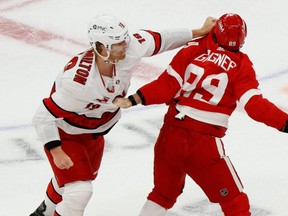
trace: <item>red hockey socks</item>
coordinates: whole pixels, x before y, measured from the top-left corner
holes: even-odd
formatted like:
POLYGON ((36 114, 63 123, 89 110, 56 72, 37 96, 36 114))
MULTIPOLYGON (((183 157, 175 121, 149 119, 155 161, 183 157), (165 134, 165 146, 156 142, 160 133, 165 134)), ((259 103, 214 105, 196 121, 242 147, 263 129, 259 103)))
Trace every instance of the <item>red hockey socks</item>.
POLYGON ((220 204, 220 205, 225 216, 251 216, 250 209, 249 201, 247 195, 244 193, 240 193, 239 195, 228 201, 221 203, 220 204))

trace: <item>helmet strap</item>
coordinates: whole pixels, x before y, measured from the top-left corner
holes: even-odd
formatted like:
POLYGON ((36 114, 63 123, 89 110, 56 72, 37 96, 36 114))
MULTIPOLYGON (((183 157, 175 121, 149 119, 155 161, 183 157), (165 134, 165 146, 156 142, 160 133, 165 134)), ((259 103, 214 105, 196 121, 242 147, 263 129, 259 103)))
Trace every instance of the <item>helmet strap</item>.
POLYGON ((104 56, 99 53, 95 47, 94 50, 99 57, 105 62, 107 63, 111 63, 109 59, 110 55, 110 51, 107 50, 107 56, 104 56))
POLYGON ((107 52, 107 56, 106 57, 100 54, 97 50, 98 49, 94 49, 96 53, 105 63, 116 64, 117 62, 117 60, 115 60, 115 62, 110 61, 109 59, 110 55, 110 51, 108 49, 107 52))

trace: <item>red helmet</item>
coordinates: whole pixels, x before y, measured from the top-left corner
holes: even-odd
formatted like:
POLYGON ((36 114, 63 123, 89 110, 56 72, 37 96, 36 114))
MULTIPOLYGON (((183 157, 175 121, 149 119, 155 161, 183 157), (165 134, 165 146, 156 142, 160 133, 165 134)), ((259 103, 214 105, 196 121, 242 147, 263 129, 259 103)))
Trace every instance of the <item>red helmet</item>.
POLYGON ((243 46, 247 33, 247 29, 245 21, 238 15, 236 14, 231 13, 227 13, 227 14, 222 15, 218 20, 214 28, 214 34, 216 38, 216 42, 217 42, 219 46, 223 47, 225 49, 233 51, 239 51, 242 46, 243 46))

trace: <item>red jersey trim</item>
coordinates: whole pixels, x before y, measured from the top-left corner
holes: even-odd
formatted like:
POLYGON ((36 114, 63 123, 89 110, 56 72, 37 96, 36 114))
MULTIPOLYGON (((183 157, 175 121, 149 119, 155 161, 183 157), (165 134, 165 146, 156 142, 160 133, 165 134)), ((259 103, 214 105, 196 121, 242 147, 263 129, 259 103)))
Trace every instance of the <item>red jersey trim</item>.
POLYGON ((52 98, 45 98, 43 101, 44 105, 49 112, 56 118, 64 118, 63 120, 72 126, 84 129, 96 129, 108 122, 119 112, 120 108, 118 109, 114 112, 113 113, 109 112, 103 113, 102 117, 100 118, 94 118, 88 117, 85 115, 80 115, 76 113, 64 110, 55 103, 52 98))
POLYGON ((159 51, 161 47, 162 41, 161 35, 159 33, 148 30, 145 30, 152 35, 154 39, 155 44, 155 48, 153 54, 151 55, 156 55, 159 51))

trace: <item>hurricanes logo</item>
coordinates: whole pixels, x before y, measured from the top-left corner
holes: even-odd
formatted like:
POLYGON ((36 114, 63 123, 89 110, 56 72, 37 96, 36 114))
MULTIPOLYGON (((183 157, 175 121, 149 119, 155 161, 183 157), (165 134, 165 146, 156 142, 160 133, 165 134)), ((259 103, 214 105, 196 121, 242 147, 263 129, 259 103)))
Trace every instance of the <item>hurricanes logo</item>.
MULTIPOLYGON (((98 102, 103 103, 107 103, 109 99, 108 97, 104 97, 103 99, 96 99, 98 102)), ((114 87, 113 88, 114 90, 114 87)), ((107 90, 108 90, 108 89, 107 88, 107 90)))
POLYGON ((85 108, 91 110, 92 110, 96 109, 100 107, 100 105, 98 104, 89 103, 85 108))

